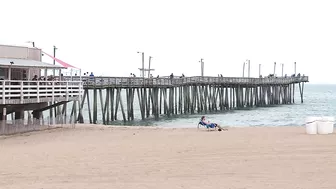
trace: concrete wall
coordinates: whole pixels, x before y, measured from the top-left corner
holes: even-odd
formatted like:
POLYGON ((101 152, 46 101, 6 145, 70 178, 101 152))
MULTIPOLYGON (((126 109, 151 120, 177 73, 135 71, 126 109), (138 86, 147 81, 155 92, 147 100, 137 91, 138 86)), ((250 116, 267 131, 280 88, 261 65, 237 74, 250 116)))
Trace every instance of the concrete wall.
POLYGON ((41 61, 41 50, 39 49, 24 47, 12 46, 4 45, 0 45, 0 58, 9 58, 26 59, 40 61, 41 61))

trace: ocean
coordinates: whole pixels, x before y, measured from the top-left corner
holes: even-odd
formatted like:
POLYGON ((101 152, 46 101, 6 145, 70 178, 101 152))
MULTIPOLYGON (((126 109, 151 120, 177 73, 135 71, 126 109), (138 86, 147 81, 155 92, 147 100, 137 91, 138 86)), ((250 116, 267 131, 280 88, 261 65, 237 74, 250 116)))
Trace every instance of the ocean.
MULTIPOLYGON (((208 120, 219 124, 223 126, 246 127, 253 126, 300 126, 305 124, 305 118, 311 116, 335 116, 336 112, 336 85, 327 85, 305 84, 304 93, 304 101, 301 105, 298 86, 296 86, 295 93, 295 104, 287 105, 283 105, 242 110, 219 111, 217 112, 205 114, 208 120)), ((176 115, 169 117, 165 116, 161 116, 159 120, 155 120, 154 118, 148 118, 145 120, 141 120, 140 112, 135 105, 135 120, 131 121, 123 122, 121 112, 118 113, 118 120, 110 123, 112 125, 123 125, 146 126, 157 126, 183 128, 195 128, 200 118, 204 114, 182 115, 176 115)), ((88 122, 87 104, 85 105, 83 111, 85 122, 88 122)), ((97 117, 101 117, 100 110, 97 117)), ((98 109, 99 111, 100 105, 99 104, 98 109)))

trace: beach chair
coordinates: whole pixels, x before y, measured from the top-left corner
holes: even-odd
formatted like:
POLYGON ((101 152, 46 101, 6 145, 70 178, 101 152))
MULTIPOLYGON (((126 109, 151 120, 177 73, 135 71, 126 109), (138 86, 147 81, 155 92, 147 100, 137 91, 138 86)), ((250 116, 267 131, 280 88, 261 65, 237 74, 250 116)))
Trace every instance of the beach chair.
POLYGON ((206 127, 208 130, 209 132, 212 127, 214 130, 218 129, 218 131, 228 131, 228 129, 226 128, 221 127, 219 124, 216 124, 216 126, 213 126, 214 123, 208 124, 206 124, 201 121, 199 121, 199 123, 197 125, 197 129, 201 128, 199 127, 201 126, 206 127))
POLYGON ((206 124, 201 121, 199 121, 199 123, 197 125, 197 129, 199 129, 201 125, 202 128, 202 126, 207 128, 209 132, 211 128, 216 129, 216 127, 211 127, 211 125, 210 124, 206 124))

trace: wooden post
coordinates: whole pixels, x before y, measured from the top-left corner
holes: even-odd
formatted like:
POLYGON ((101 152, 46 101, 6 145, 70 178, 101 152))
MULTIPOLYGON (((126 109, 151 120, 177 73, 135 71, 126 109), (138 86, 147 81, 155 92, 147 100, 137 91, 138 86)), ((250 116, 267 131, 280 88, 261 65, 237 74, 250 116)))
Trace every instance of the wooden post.
POLYGON ((106 124, 105 117, 104 105, 105 106, 104 104, 102 92, 102 90, 100 87, 99 92, 100 104, 102 115, 103 124, 105 125, 106 124))
POLYGON ((140 92, 141 88, 140 91, 138 87, 137 89, 137 93, 138 99, 140 110, 142 120, 144 120, 145 117, 144 116, 143 105, 142 100, 140 96, 141 96, 140 92))
POLYGON ((109 88, 110 92, 110 109, 111 113, 110 111, 110 117, 111 121, 114 121, 114 88, 109 88))
POLYGON ((301 103, 303 103, 303 93, 304 87, 304 83, 303 81, 301 85, 301 82, 299 82, 299 87, 300 93, 301 103))
POLYGON ((119 88, 117 92, 118 96, 118 97, 120 104, 121 109, 124 122, 126 121, 126 118, 123 105, 121 95, 121 89, 119 88))
MULTIPOLYGON (((79 123, 84 123, 84 120, 82 112, 84 106, 85 100, 88 94, 88 90, 84 90, 84 93, 82 101, 80 106, 78 119, 79 123)), ((64 110, 62 110, 62 115, 64 114, 64 110)), ((63 108, 65 104, 66 107, 66 105, 65 103, 63 106, 63 108)))
POLYGON ((94 94, 93 103, 93 123, 96 124, 97 124, 97 90, 95 87, 93 90, 94 94))
POLYGON ((121 88, 116 88, 116 97, 115 106, 114 119, 117 120, 117 117, 119 105, 120 98, 119 93, 119 89, 121 88))
POLYGON ((90 93, 89 89, 86 89, 87 93, 87 103, 89 118, 90 124, 92 124, 93 123, 91 113, 90 100, 89 93, 90 93))

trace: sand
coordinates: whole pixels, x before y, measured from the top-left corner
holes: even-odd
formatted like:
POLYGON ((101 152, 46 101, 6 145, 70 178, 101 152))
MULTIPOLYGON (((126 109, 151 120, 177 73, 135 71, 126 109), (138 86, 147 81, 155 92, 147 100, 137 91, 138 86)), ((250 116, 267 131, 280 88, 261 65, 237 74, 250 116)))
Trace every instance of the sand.
POLYGON ((0 189, 23 189, 60 189, 66 188, 77 189, 124 188, 131 189, 154 188, 168 189, 179 188, 194 188, 269 189, 281 189, 302 188, 307 189, 336 188, 336 135, 306 135, 303 127, 271 127, 231 128, 227 131, 223 132, 192 129, 176 129, 145 127, 93 127, 89 125, 85 127, 77 125, 76 129, 62 129, 31 133, 10 137, 0 138, 0 189))

